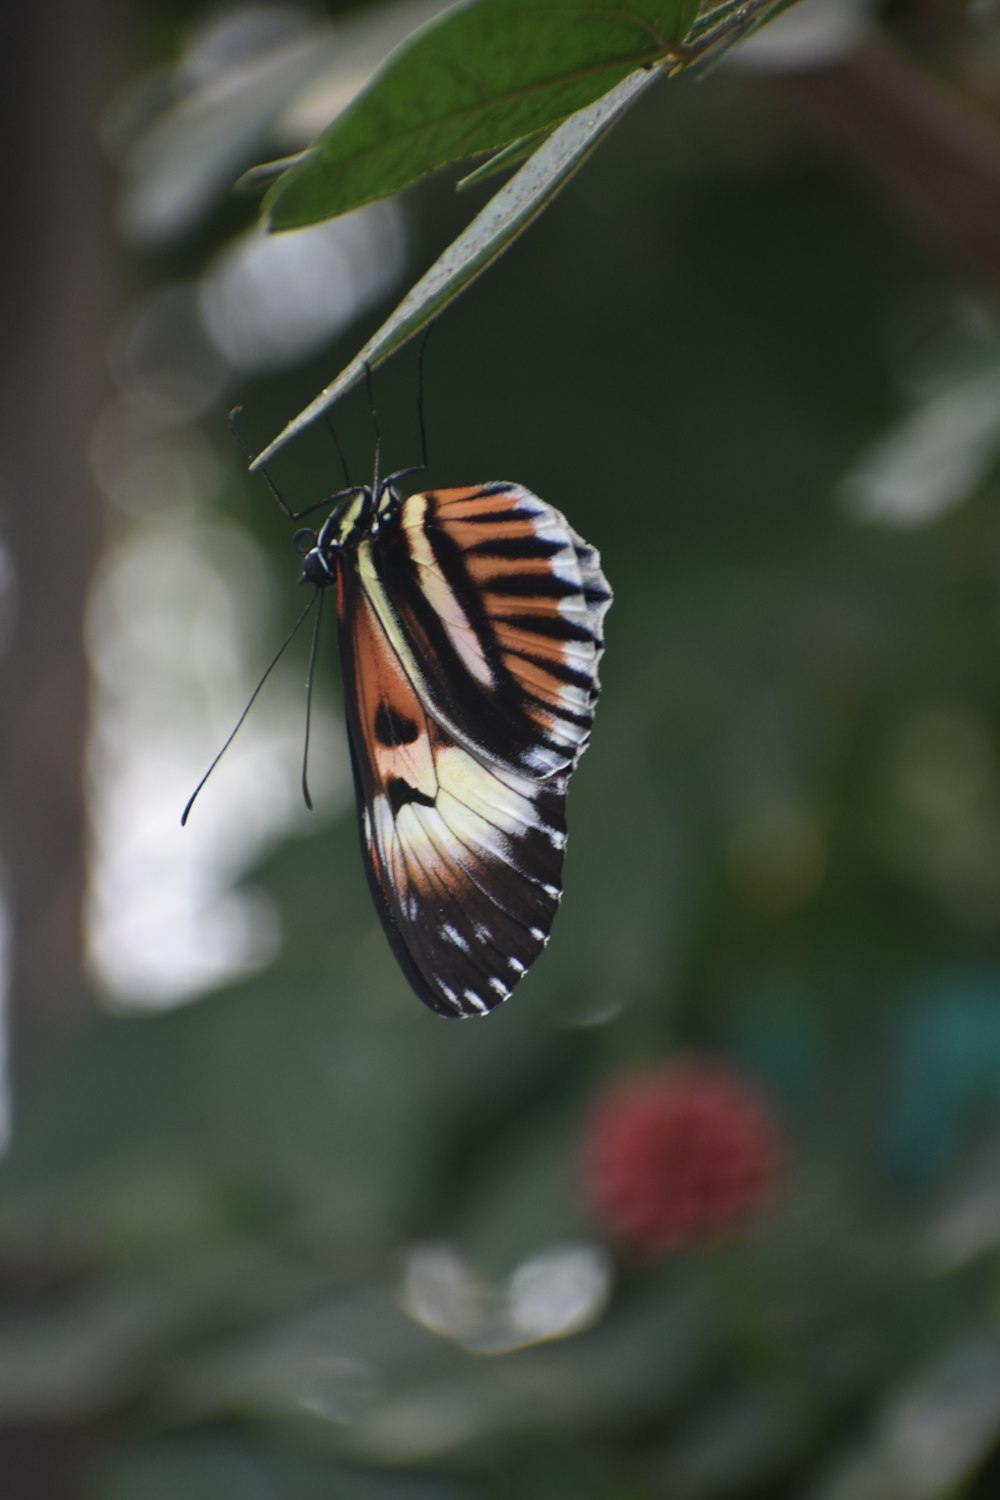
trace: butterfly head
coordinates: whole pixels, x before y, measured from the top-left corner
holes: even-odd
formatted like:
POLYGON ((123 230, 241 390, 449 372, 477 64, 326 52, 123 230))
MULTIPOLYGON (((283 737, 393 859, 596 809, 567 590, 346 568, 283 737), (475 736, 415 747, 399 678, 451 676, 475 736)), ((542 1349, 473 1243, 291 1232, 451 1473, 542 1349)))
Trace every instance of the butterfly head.
POLYGON ((303 563, 300 582, 310 583, 319 588, 327 587, 334 582, 336 574, 336 559, 338 554, 356 547, 363 538, 372 534, 375 508, 371 488, 357 487, 339 498, 320 530, 305 527, 295 533, 293 544, 303 563))

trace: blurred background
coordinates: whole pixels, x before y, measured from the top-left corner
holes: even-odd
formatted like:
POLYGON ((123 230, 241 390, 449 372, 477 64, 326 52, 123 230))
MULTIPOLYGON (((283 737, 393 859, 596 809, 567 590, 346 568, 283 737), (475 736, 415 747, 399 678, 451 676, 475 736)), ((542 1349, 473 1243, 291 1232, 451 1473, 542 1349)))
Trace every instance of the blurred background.
MULTIPOLYGON (((808 0, 705 78, 666 81, 643 98, 553 206, 435 327, 425 365, 431 484, 516 479, 562 509, 598 548, 615 591, 596 732, 571 791, 566 893, 550 947, 510 1003, 481 1024, 442 1023, 408 992, 371 910, 357 845, 332 629, 320 655, 312 756, 313 816, 299 800, 307 640, 295 641, 182 831, 178 815, 302 605, 288 521, 244 464, 225 417, 239 403, 244 441, 257 450, 330 379, 492 190, 454 193, 455 173, 326 226, 266 240, 232 181, 250 165, 301 148, 432 5, 51 4, 17 13, 1 63, 9 125, 0 509, 1 963, 7 1022, 0 1199, 0 1491, 12 1500, 459 1500, 567 1496, 591 1500, 983 1500, 1000 1492, 1000 699, 1000 18, 994 5, 953 0, 808 0)), ((392 465, 416 459, 416 357, 409 348, 378 372, 375 392, 392 465)), ((316 501, 342 482, 330 435, 320 426, 278 458, 273 476, 294 506, 316 501)), ((370 473, 373 430, 362 392, 335 413, 353 479, 370 473)))

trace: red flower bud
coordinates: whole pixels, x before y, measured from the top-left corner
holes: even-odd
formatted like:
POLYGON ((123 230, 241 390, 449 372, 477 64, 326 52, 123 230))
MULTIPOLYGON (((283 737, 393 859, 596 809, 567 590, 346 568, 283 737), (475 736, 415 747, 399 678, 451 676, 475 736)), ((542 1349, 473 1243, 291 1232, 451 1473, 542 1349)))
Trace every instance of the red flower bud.
POLYGON ((689 1059, 623 1075, 598 1097, 586 1126, 583 1156, 586 1191, 596 1218, 622 1243, 645 1251, 668 1252, 689 1248, 742 1227, 769 1203, 782 1156, 780 1131, 774 1116, 753 1083, 728 1067, 709 1061, 689 1059))

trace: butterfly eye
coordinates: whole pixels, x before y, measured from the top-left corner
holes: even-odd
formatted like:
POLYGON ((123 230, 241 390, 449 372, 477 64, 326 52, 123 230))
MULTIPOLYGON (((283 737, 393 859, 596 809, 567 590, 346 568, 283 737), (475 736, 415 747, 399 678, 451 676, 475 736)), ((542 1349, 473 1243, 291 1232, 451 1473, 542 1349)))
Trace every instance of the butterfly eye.
POLYGON ((304 557, 317 546, 318 537, 316 531, 310 528, 302 528, 295 533, 293 539, 293 545, 299 557, 304 557))

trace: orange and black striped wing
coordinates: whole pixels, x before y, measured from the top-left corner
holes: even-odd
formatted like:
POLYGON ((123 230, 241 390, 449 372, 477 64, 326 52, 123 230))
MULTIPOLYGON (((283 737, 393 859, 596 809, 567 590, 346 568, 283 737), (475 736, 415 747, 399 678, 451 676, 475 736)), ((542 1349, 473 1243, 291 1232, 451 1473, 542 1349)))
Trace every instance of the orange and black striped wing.
POLYGON ((603 620, 612 596, 595 550, 578 535, 559 511, 518 485, 492 482, 481 486, 439 490, 409 496, 372 545, 366 587, 428 713, 459 742, 490 763, 535 780, 569 775, 588 741, 599 691, 598 664, 603 648, 603 620))
POLYGON ((349 741, 357 793, 363 855, 375 905, 397 960, 419 997, 437 1012, 454 1018, 485 1014, 504 1000, 545 945, 560 897, 565 831, 565 776, 542 782, 480 757, 451 733, 426 706, 411 673, 412 663, 395 650, 364 580, 373 586, 365 542, 358 558, 343 555, 338 562, 338 615, 349 741))

